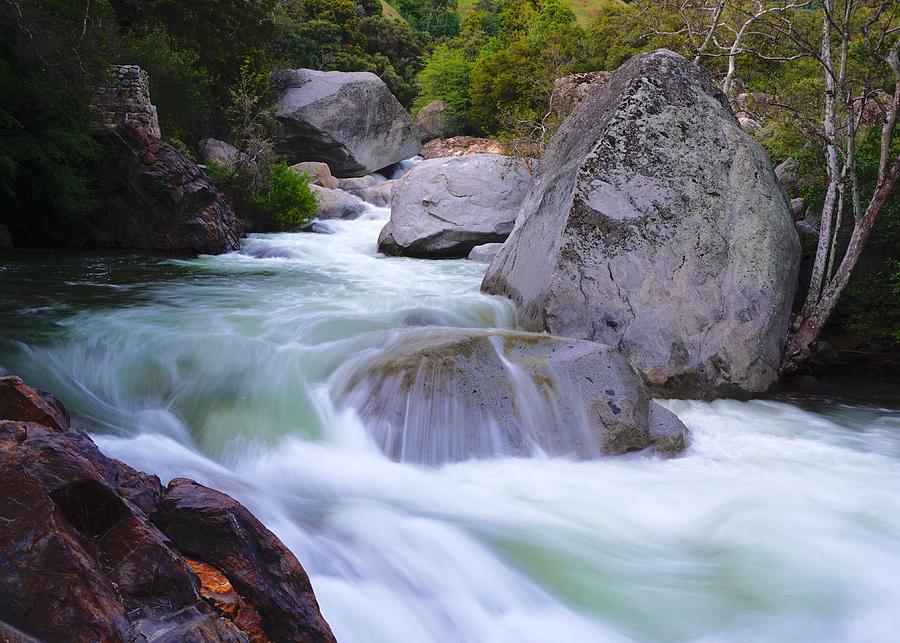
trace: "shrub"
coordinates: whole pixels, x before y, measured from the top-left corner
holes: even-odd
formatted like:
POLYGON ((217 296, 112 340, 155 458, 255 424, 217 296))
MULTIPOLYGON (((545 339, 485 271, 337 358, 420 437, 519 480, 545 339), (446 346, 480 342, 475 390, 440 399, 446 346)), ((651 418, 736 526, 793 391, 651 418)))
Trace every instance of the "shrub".
POLYGON ((299 228, 310 222, 317 212, 317 198, 309 186, 310 176, 292 171, 286 163, 282 162, 272 166, 261 190, 252 197, 254 205, 261 210, 263 214, 272 216, 281 228, 288 230, 299 228))

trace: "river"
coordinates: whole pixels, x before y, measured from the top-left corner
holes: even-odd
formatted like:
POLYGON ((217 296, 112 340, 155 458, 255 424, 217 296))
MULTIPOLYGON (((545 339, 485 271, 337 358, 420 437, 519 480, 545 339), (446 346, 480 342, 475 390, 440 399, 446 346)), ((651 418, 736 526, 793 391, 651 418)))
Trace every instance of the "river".
POLYGON ((835 401, 665 401, 692 430, 692 443, 685 455, 667 461, 645 454, 578 462, 560 458, 492 458, 430 468, 392 461, 381 454, 354 413, 335 406, 334 377, 339 368, 377 350, 394 330, 427 325, 475 328, 515 328, 515 313, 508 301, 479 294, 484 264, 377 257, 376 239, 389 211, 372 207, 361 220, 322 223, 324 233, 251 235, 240 253, 190 260, 23 250, 0 257, 0 367, 59 395, 105 453, 168 480, 183 475, 227 492, 242 501, 295 552, 311 578, 324 615, 340 641, 351 643, 681 641, 898 641, 900 626, 900 411, 835 401))

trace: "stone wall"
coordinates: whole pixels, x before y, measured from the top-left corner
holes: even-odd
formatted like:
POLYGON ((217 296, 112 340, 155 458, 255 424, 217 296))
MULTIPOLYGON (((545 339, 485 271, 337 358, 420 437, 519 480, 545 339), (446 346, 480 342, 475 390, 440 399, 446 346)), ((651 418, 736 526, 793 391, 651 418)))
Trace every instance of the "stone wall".
POLYGON ((118 126, 128 126, 142 131, 155 138, 160 138, 161 134, 156 107, 150 102, 149 75, 137 65, 115 65, 110 68, 111 78, 109 83, 99 89, 95 105, 101 114, 102 122, 105 127, 114 128, 118 126))

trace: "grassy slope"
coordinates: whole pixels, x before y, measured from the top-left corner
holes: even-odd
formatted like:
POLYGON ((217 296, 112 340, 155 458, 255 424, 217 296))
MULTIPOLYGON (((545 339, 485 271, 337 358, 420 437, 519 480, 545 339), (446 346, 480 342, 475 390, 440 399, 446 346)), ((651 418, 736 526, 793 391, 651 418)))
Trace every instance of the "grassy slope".
MULTIPOLYGON (((607 4, 618 4, 620 0, 564 0, 571 8, 577 17, 580 24, 585 25, 589 24, 599 11, 600 7, 607 4)), ((462 17, 473 9, 478 0, 458 0, 458 11, 462 17)))

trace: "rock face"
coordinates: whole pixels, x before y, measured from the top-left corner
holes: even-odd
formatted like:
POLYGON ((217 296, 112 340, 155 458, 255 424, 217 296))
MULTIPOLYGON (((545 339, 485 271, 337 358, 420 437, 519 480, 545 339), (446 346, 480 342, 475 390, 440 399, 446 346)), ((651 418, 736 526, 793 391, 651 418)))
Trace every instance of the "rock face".
POLYGON ((663 452, 673 453, 685 448, 686 430, 677 418, 651 400, 644 384, 623 355, 615 349, 592 342, 525 333, 434 329, 404 333, 365 365, 343 375, 343 404, 357 409, 381 449, 393 459, 435 465, 474 458, 503 456, 526 457, 541 453, 553 456, 571 456, 583 459, 647 448, 660 440, 663 452))
POLYGON ((441 100, 436 100, 423 107, 416 115, 415 124, 419 132, 420 138, 423 143, 443 136, 446 125, 445 110, 446 112, 446 104, 441 100))
POLYGON ((358 198, 342 190, 325 188, 311 183, 310 187, 316 197, 318 204, 316 216, 320 219, 353 219, 359 216, 365 209, 364 203, 358 198))
POLYGON ((291 553, 238 503, 223 494, 188 481, 176 480, 165 490, 157 479, 102 455, 84 431, 73 428, 62 404, 47 393, 25 385, 18 377, 2 377, 0 385, 0 505, 0 638, 54 642, 84 641, 237 642, 258 641, 334 641, 330 630, 320 614, 307 576, 291 553), (196 532, 215 540, 215 544, 191 556, 232 583, 245 610, 230 613, 201 598, 201 582, 184 556, 192 541, 183 535, 196 532), (250 612, 258 614, 261 631, 252 632, 250 612))
POLYGON ((113 131, 102 131, 95 136, 106 148, 103 178, 103 201, 98 212, 78 234, 79 246, 156 251, 179 255, 216 254, 239 249, 243 229, 229 204, 198 166, 165 142, 133 128, 120 128, 113 131))
POLYGON ((566 117, 578 106, 589 93, 596 91, 608 81, 611 72, 599 71, 578 73, 558 78, 554 81, 551 101, 554 109, 559 115, 566 117))
POLYGON ((198 151, 202 162, 207 165, 214 164, 222 168, 231 169, 242 159, 242 153, 235 147, 224 141, 212 138, 207 138, 200 141, 198 145, 198 151))
POLYGON ((761 147, 739 127, 723 95, 702 70, 672 52, 661 50, 632 58, 612 75, 605 87, 587 97, 553 137, 513 232, 484 277, 483 291, 512 297, 525 327, 621 347, 654 390, 670 396, 744 395, 766 390, 776 378, 797 277, 799 248, 786 198, 761 147))
POLYGON ((379 238, 379 250, 385 254, 435 258, 448 257, 466 257, 475 245, 504 241, 511 231, 522 200, 528 188, 531 176, 521 160, 503 156, 486 154, 428 160, 417 164, 401 179, 393 199, 391 218, 379 238))
POLYGON ((332 174, 327 164, 316 162, 301 162, 291 166, 292 170, 300 174, 306 174, 311 177, 310 183, 330 189, 335 189, 339 187, 339 182, 332 174))
POLYGON ((327 163, 334 175, 343 177, 365 175, 414 156, 420 152, 420 144, 409 115, 378 76, 367 72, 323 72, 304 69, 278 71, 272 78, 281 94, 276 114, 279 125, 276 137, 278 149, 292 161, 317 161, 327 163))
POLYGON ((148 74, 137 65, 115 65, 110 68, 110 82, 99 88, 95 101, 95 107, 100 113, 104 126, 114 129, 118 127, 127 127, 140 130, 155 138, 160 138, 161 134, 156 107, 151 103, 149 86, 150 82, 148 74))

